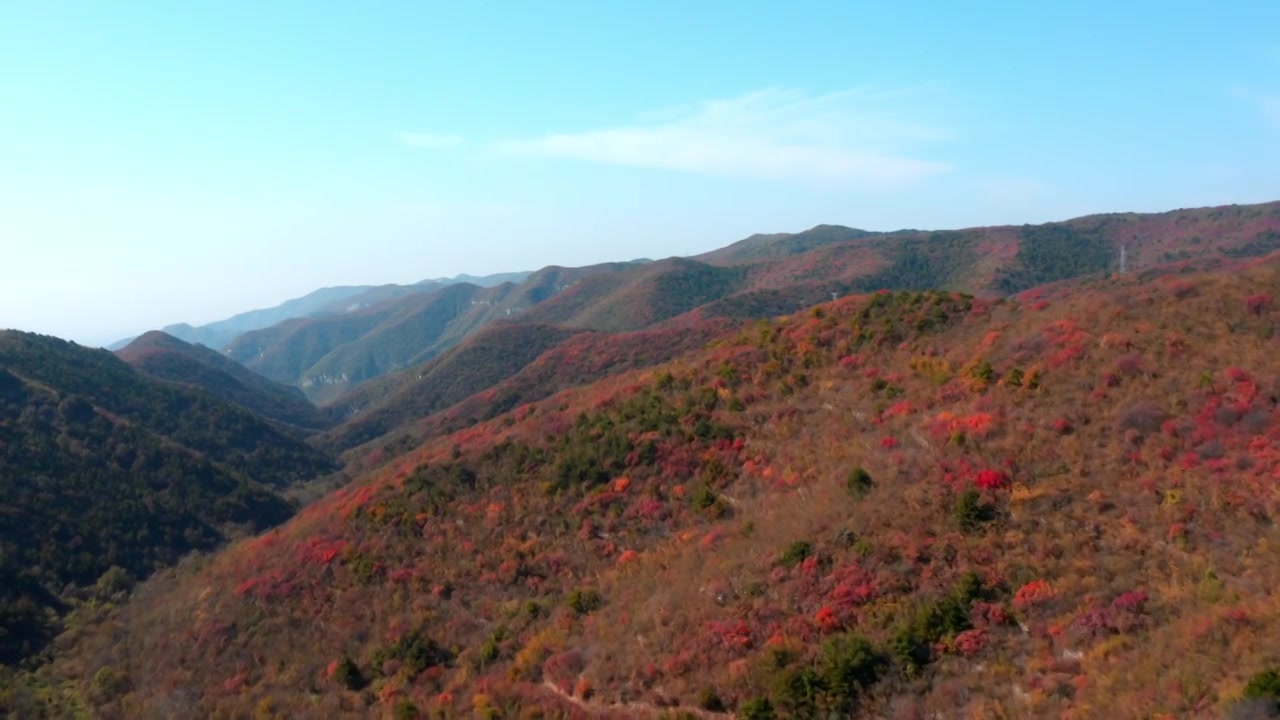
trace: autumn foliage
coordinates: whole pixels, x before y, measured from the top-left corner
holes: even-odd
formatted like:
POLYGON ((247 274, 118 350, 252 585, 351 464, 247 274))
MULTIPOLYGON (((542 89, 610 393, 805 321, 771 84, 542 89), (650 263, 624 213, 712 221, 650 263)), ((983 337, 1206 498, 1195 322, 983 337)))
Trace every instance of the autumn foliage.
POLYGON ((440 434, 303 510, 295 520, 157 584, 115 623, 85 634, 74 662, 54 668, 87 693, 94 673, 109 666, 131 678, 95 705, 120 717, 176 702, 191 716, 240 716, 270 699, 294 711, 357 718, 409 703, 426 717, 633 717, 688 712, 707 717, 1220 717, 1249 692, 1266 695, 1280 615, 1269 591, 1280 579, 1274 520, 1280 513, 1280 431, 1273 309, 1261 297, 1280 280, 1280 259, 1180 276, 1177 293, 1160 277, 1124 276, 998 300, 937 291, 851 295, 794 316, 733 326, 707 346, 655 367, 627 370, 440 434))

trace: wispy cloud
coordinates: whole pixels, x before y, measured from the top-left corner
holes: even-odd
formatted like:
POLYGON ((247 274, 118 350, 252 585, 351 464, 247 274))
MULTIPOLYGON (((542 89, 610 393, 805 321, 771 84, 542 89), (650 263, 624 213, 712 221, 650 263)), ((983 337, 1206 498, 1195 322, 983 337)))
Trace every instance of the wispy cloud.
POLYGON ((910 182, 951 170, 946 163, 915 157, 918 146, 949 138, 947 130, 894 116, 894 102, 904 99, 900 94, 865 91, 850 91, 814 96, 795 91, 768 89, 725 100, 710 101, 691 108, 669 109, 646 114, 646 120, 625 126, 502 142, 494 148, 501 153, 515 156, 556 158, 729 177, 809 182, 881 185, 910 182))
POLYGON ((462 137, 456 135, 412 132, 398 132, 395 137, 403 144, 410 147, 426 149, 439 149, 461 145, 464 141, 462 137))

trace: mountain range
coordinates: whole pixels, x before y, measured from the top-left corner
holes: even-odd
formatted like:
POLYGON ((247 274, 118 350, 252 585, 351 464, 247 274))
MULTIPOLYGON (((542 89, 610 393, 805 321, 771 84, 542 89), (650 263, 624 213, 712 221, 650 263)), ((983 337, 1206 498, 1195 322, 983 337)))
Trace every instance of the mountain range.
MULTIPOLYGON (((522 281, 529 273, 516 272, 485 276, 459 275, 453 278, 441 278, 424 280, 412 285, 389 284, 377 286, 368 285, 328 287, 317 290, 302 297, 289 300, 275 307, 244 312, 227 319, 195 327, 184 322, 163 327, 164 332, 184 341, 201 344, 214 349, 222 348, 243 333, 268 327, 290 319, 323 316, 348 313, 388 300, 418 293, 428 292, 454 284, 465 283, 485 287, 502 283, 522 281)), ((111 350, 120 350, 136 338, 126 338, 107 346, 111 350)))
POLYGON ((11 330, 0 341, 0 708, 17 717, 738 717, 1267 717, 1280 710, 1280 660, 1263 640, 1280 630, 1275 588, 1280 434, 1275 293, 1280 277, 1280 203, 1097 216, 1044 225, 879 233, 826 225, 796 234, 758 235, 699 257, 544 270, 484 286, 464 279, 340 313, 294 318, 237 334, 222 349, 148 332, 114 354, 11 330))
POLYGON ((695 309, 730 318, 756 318, 788 313, 840 294, 887 287, 906 289, 942 288, 981 294, 1009 294, 1054 281, 1118 271, 1122 250, 1129 267, 1136 268, 1204 257, 1254 255, 1280 248, 1280 224, 1274 204, 1171 211, 1158 214, 1106 214, 1041 225, 989 227, 937 232, 906 230, 879 233, 825 224, 796 234, 757 235, 712 252, 693 257, 573 268, 548 267, 539 272, 426 281, 417 285, 374 288, 329 288, 271 310, 255 311, 202 329, 203 336, 182 330, 170 334, 226 351, 231 358, 277 382, 298 386, 314 403, 333 404, 364 381, 427 361, 495 320, 513 320, 623 333, 652 327, 695 309))

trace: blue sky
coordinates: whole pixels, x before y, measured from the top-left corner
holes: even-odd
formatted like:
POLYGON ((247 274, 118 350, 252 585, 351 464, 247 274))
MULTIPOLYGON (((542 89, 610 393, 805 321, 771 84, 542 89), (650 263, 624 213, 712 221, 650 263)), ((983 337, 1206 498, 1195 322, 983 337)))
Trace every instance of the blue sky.
POLYGON ((81 2, 10 0, 0 5, 0 324, 98 343, 173 322, 207 322, 329 285, 388 282, 703 252, 757 232, 797 231, 823 222, 883 230, 1049 221, 1099 211, 1142 210, 1280 200, 1280 2, 911 2, 574 1, 536 2, 81 2))

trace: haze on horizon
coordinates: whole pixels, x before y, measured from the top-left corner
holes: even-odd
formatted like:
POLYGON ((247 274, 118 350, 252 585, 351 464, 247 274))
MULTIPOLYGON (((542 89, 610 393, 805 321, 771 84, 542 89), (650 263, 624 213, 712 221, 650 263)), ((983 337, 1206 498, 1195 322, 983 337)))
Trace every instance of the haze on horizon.
POLYGON ((602 4, 575 0, 538 8, 526 3, 383 3, 378 5, 140 2, 116 4, 48 0, 0 5, 0 235, 6 272, 0 287, 0 324, 97 344, 176 322, 205 323, 332 285, 385 283, 704 252, 758 232, 798 231, 825 222, 876 230, 1041 222, 1097 212, 1153 210, 1280 199, 1280 4, 1165 2, 1043 4, 1015 2, 823 2, 602 4))

